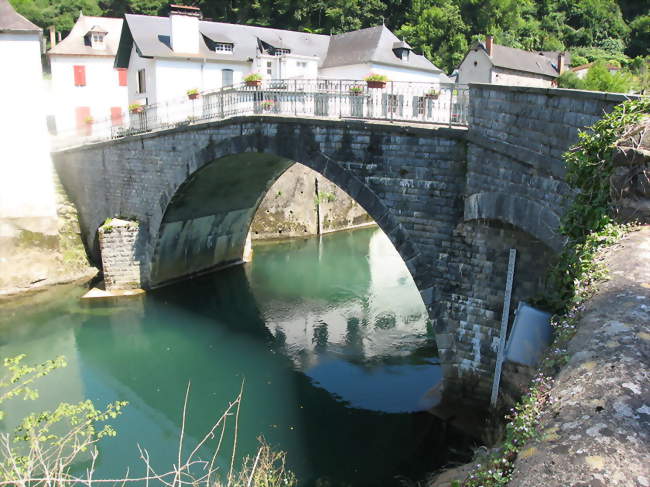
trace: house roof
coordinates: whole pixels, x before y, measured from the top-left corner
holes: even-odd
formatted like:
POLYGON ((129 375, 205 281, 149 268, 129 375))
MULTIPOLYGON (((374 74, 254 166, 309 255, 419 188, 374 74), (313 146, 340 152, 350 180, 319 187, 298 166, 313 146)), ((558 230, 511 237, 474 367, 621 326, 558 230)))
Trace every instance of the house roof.
POLYGON ((69 34, 59 43, 47 52, 51 55, 79 55, 102 56, 115 56, 118 48, 123 21, 119 18, 97 17, 80 15, 69 34), (100 49, 92 48, 91 43, 86 39, 86 35, 90 32, 101 32, 106 33, 104 39, 104 48, 100 49))
POLYGON ((411 54, 408 62, 404 62, 394 54, 393 45, 400 40, 383 26, 369 28, 338 35, 331 36, 245 25, 206 21, 199 21, 199 30, 202 36, 199 46, 199 52, 195 54, 175 53, 171 48, 170 36, 171 31, 169 18, 165 17, 126 14, 125 19, 125 27, 116 60, 116 67, 127 67, 133 42, 141 56, 147 57, 220 60, 247 62, 257 56, 259 43, 267 44, 275 48, 289 49, 292 55, 314 56, 319 58, 319 67, 328 67, 370 62, 397 65, 401 67, 421 69, 441 73, 438 68, 422 56, 411 54), (211 50, 207 45, 211 42, 222 42, 234 44, 232 53, 211 50))
POLYGON ((322 64, 322 68, 355 64, 372 63, 378 63, 438 72, 442 71, 423 56, 411 52, 408 61, 404 62, 397 56, 393 50, 395 46, 402 47, 410 47, 404 43, 383 25, 335 35, 330 37, 327 55, 322 64))
POLYGON ((17 13, 11 5, 8 0, 0 0, 0 32, 34 32, 41 33, 42 29, 21 15, 17 13))
MULTIPOLYGON (((559 72, 557 68, 557 58, 560 53, 553 51, 537 51, 533 52, 501 45, 497 44, 492 44, 492 55, 488 57, 494 66, 501 68, 542 75, 555 78, 559 77, 559 72)), ((477 42, 471 50, 481 49, 487 53, 486 45, 482 42, 477 42)), ((567 64, 570 61, 567 55, 567 64)))
POLYGON ((199 52, 195 54, 175 53, 171 48, 170 36, 171 32, 169 18, 162 17, 126 14, 125 19, 126 28, 123 36, 125 40, 120 46, 120 52, 116 61, 118 67, 127 67, 131 48, 130 37, 135 44, 140 54, 145 57, 180 58, 191 58, 215 60, 225 60, 246 62, 257 55, 258 39, 276 48, 289 48, 292 54, 323 57, 327 48, 328 36, 260 27, 207 21, 199 21, 199 30, 203 37, 199 45, 199 52), (206 40, 214 42, 232 43, 234 47, 232 53, 226 53, 209 49, 206 40))

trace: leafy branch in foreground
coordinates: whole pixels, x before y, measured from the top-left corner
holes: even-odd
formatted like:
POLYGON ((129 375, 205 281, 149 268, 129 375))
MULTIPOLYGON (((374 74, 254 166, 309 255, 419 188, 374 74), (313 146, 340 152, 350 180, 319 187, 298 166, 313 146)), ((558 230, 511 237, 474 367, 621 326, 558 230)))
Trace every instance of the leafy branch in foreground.
MULTIPOLYGON (((190 387, 188 383, 183 410, 177 460, 170 470, 160 474, 154 469, 148 451, 138 446, 145 469, 145 476, 129 477, 128 470, 124 477, 111 479, 95 478, 95 467, 99 454, 97 443, 104 437, 116 435, 116 431, 106 422, 121 414, 126 402, 118 401, 109 404, 103 409, 97 409, 89 399, 75 404, 61 403, 53 410, 34 413, 24 418, 12 433, 0 433, 0 486, 43 487, 77 485, 143 483, 148 485, 151 480, 168 487, 181 487, 185 485, 212 487, 294 487, 297 482, 295 475, 286 468, 286 453, 274 451, 260 436, 260 445, 255 457, 246 457, 239 470, 235 470, 239 414, 243 391, 243 385, 238 395, 204 437, 187 455, 183 455, 187 408, 190 387), (225 437, 228 422, 232 417, 234 422, 232 449, 228 471, 222 473, 216 463, 225 437), (81 455, 84 451, 90 458, 90 465, 83 474, 75 474, 73 465, 82 461, 81 455), (211 446, 212 454, 208 460, 199 457, 200 449, 211 446)), ((23 364, 24 354, 3 361, 6 372, 0 379, 0 404, 11 398, 35 399, 39 393, 29 386, 36 380, 66 365, 63 357, 32 366, 23 364)))

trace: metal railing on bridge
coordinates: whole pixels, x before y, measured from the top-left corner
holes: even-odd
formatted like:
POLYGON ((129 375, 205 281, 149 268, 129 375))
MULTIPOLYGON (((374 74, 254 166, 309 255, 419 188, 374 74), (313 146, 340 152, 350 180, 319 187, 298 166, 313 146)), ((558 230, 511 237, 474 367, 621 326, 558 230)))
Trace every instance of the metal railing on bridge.
POLYGON ((466 126, 469 102, 469 89, 464 85, 417 82, 390 81, 371 88, 366 81, 318 79, 314 80, 293 79, 289 80, 268 80, 253 84, 242 84, 217 90, 205 90, 190 100, 189 96, 156 104, 131 107, 128 114, 102 120, 89 119, 73 130, 59 132, 54 138, 53 145, 55 149, 134 135, 196 123, 247 115, 273 115, 282 116, 372 120, 453 126, 466 126))

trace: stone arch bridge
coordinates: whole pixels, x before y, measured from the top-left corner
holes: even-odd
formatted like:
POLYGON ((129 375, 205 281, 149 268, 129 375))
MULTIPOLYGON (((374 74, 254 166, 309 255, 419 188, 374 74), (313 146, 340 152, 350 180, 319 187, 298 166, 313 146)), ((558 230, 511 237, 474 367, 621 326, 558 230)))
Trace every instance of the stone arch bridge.
POLYGON ((87 145, 53 153, 60 179, 78 208, 83 237, 94 258, 99 261, 97 228, 109 217, 119 216, 138 220, 132 242, 125 241, 115 254, 102 256, 114 266, 136 266, 141 286, 151 288, 241 261, 251 220, 268 187, 296 161, 328 177, 365 208, 389 237, 408 266, 434 323, 444 376, 451 381, 471 375, 493 375, 509 247, 519 249, 512 305, 540 291, 545 266, 564 245, 556 227, 572 193, 564 180, 562 155, 577 138, 578 129, 592 124, 625 97, 618 95, 561 90, 471 85, 468 128, 448 128, 359 121, 253 115, 203 123, 87 145))

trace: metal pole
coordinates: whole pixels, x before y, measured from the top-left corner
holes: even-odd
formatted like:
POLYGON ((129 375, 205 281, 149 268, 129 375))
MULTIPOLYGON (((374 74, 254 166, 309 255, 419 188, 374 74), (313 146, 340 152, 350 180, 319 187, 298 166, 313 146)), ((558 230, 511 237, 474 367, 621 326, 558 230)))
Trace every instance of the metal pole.
POLYGON ((394 104, 395 100, 394 99, 394 82, 390 81, 391 88, 390 95, 390 99, 388 100, 387 107, 390 111, 390 116, 391 122, 393 121, 394 113, 394 108, 395 110, 394 104))
POLYGON ((500 381, 506 337, 509 315, 511 297, 513 282, 515 261, 516 259, 516 249, 510 249, 506 283, 500 331, 499 345, 493 382, 491 398, 491 407, 496 406, 500 381))

